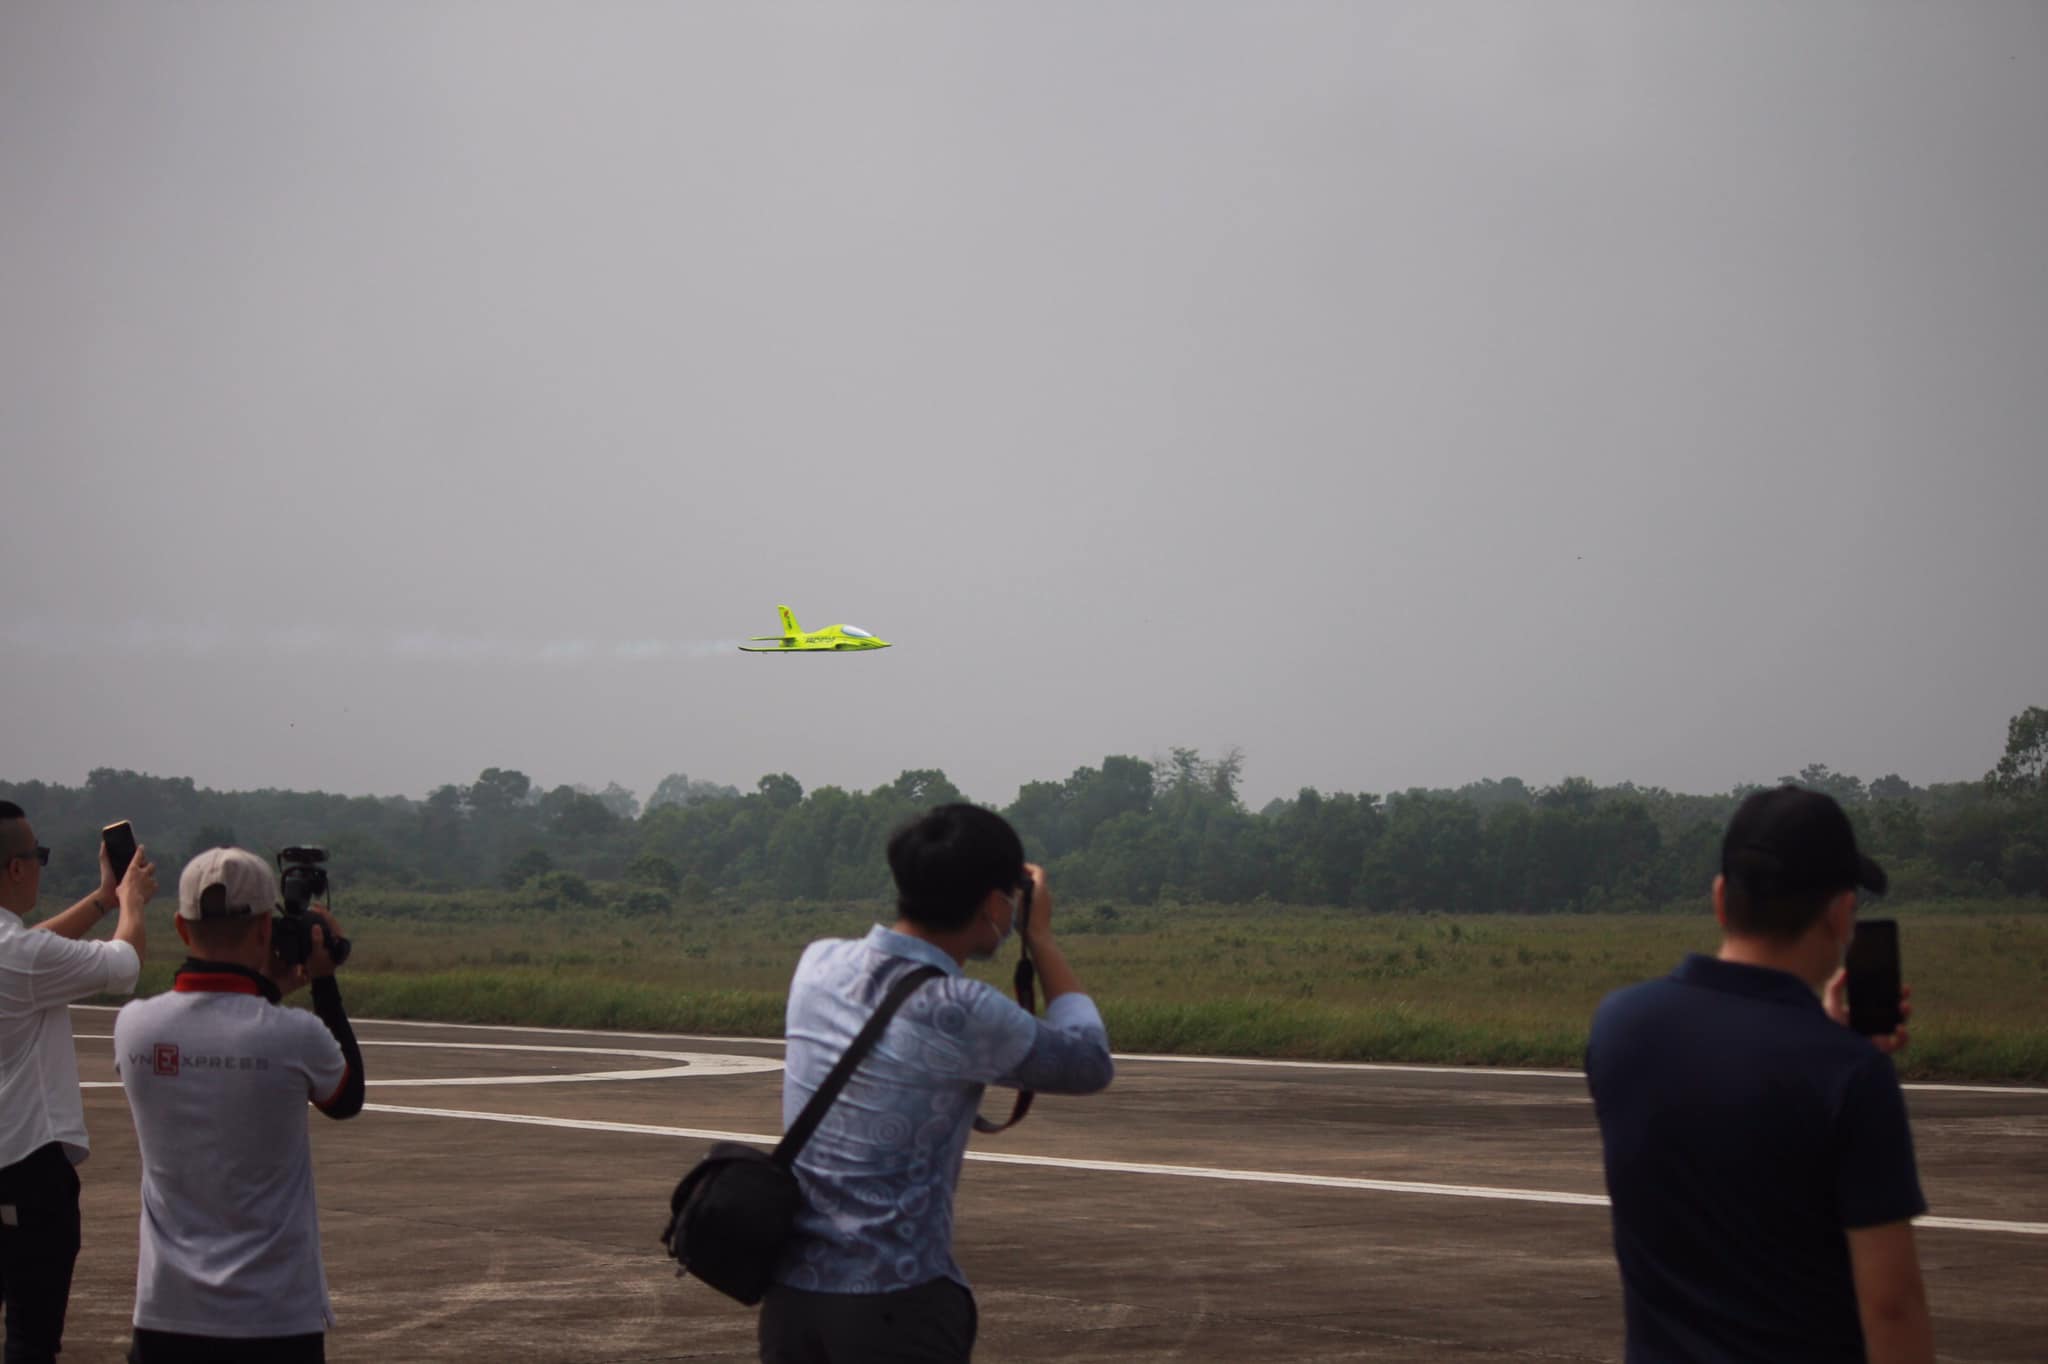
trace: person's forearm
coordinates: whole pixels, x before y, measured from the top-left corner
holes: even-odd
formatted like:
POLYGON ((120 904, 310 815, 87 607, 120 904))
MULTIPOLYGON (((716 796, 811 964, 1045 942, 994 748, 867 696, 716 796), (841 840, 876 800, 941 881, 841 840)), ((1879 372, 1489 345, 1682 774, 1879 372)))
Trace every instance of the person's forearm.
POLYGON ((316 1105, 330 1118, 345 1119, 359 1114, 364 1104, 366 1080, 359 1045, 343 1006, 339 990, 332 975, 315 978, 312 983, 312 1001, 314 1012, 328 1028, 341 1049, 347 1069, 342 1085, 330 1101, 316 1105))
POLYGON ((119 916, 113 936, 114 940, 128 943, 136 952, 138 959, 146 959, 145 949, 146 937, 146 902, 138 900, 131 901, 125 896, 120 905, 119 916))
POLYGON ((107 906, 96 893, 83 899, 64 911, 34 925, 34 929, 50 932, 60 937, 74 940, 81 939, 91 932, 104 916, 107 906))
POLYGON ((1048 937, 1031 942, 1031 953, 1047 1004, 1064 994, 1082 992, 1082 987, 1055 940, 1048 937))
POLYGON ((1864 1328, 1867 1364, 1931 1364, 1935 1359, 1930 1313, 1922 1299, 1894 1314, 1866 1314, 1864 1328))

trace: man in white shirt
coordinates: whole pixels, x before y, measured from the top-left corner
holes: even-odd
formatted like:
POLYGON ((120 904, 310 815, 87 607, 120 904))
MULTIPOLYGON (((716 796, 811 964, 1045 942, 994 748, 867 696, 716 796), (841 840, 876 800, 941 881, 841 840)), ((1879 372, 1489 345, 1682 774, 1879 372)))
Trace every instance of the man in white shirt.
POLYGON ((5 1364, 46 1364, 60 1352, 72 1274, 80 1244, 79 1181, 74 1168, 89 1151, 68 1008, 72 1002, 102 993, 129 994, 137 982, 145 936, 143 909, 156 892, 155 869, 140 848, 117 887, 102 845, 99 889, 65 911, 28 928, 21 920, 38 902, 49 850, 39 845, 21 806, 0 800, 0 1304, 5 1304, 5 1364), (84 936, 118 903, 120 917, 112 940, 92 940, 84 936))
POLYGON ((324 1334, 333 1322, 321 1255, 306 1108, 309 1101, 332 1119, 353 1117, 364 1105, 362 1060, 334 979, 335 921, 321 906, 308 911, 318 923, 304 964, 283 963, 272 951, 278 883, 267 862, 244 849, 217 848, 193 857, 181 875, 176 927, 193 954, 179 969, 172 991, 123 1006, 114 1029, 116 1061, 134 1118, 144 1173, 131 1364, 316 1364, 324 1359, 324 1334), (282 996, 311 979, 314 1012, 278 1007, 282 996))

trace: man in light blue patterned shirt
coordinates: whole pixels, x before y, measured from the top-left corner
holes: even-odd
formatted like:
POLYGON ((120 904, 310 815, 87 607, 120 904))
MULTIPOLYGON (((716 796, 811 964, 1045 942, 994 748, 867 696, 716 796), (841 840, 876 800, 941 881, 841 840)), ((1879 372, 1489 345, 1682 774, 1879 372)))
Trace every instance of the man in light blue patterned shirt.
POLYGON ((900 973, 933 964, 947 973, 915 989, 828 1113, 796 1163, 807 1203, 762 1309, 760 1339, 763 1364, 868 1364, 883 1361, 966 1361, 977 1331, 973 1298, 951 1253, 953 1196, 972 1122, 987 1084, 1057 1093, 1090 1094, 1107 1086, 1114 1073, 1104 1024, 1052 938, 1052 901, 1041 869, 1025 862, 1021 841, 1000 815, 958 803, 936 808, 895 833, 888 851, 899 894, 897 923, 858 940, 822 940, 807 947, 793 978, 786 1018, 785 1127, 795 1119, 900 973), (1028 903, 1025 931, 1048 1000, 1044 1017, 1036 1019, 992 987, 960 973, 965 960, 990 958, 1012 933, 1018 913, 1028 903))

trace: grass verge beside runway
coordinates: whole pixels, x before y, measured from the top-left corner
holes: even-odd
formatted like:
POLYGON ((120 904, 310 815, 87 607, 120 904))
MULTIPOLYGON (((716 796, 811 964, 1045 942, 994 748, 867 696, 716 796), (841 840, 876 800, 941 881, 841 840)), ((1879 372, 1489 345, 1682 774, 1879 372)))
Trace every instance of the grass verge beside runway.
MULTIPOLYGON (((1068 956, 1103 1008, 1118 1050, 1456 1064, 1577 1066, 1591 1009, 1609 989, 1667 971, 1687 951, 1712 949, 1716 936, 1707 914, 1600 916, 1405 916, 1267 907, 1122 908, 1086 905, 1060 908, 1068 956)), ((763 1036, 780 1035, 785 984, 802 944, 819 936, 855 936, 885 912, 878 906, 771 908, 656 919, 572 911, 494 915, 466 908, 440 916, 409 895, 403 911, 365 896, 343 912, 358 955, 347 970, 350 1009, 362 1016, 763 1036)), ((1915 1039, 1901 1069, 1915 1079, 2048 1081, 2048 914, 1967 905, 1900 909, 1903 951, 1916 1002, 1915 1039)), ((159 948, 144 978, 145 992, 168 985, 170 956, 159 948)), ((1008 966, 980 968, 1000 984, 1008 966)))

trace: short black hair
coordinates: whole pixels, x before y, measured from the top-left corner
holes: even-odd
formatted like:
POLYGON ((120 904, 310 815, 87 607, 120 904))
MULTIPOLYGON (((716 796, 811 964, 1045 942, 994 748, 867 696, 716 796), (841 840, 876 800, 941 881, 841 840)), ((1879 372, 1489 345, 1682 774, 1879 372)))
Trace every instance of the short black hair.
MULTIPOLYGON (((0 800, 0 827, 26 819, 26 812, 17 804, 10 801, 0 800)), ((4 845, 12 842, 13 838, 0 838, 0 854, 14 855, 14 850, 4 845)))
POLYGON ((1754 880, 1724 874, 1723 906, 1729 929, 1739 936, 1786 942, 1797 940, 1823 915, 1829 903, 1843 892, 1839 890, 1808 891, 1789 893, 1769 893, 1754 880))
POLYGON ((945 932, 966 926, 990 891, 1009 891, 1025 883, 1023 843, 1009 823, 993 811, 964 802, 937 806, 900 827, 890 838, 886 853, 898 890, 898 914, 920 926, 945 932))

